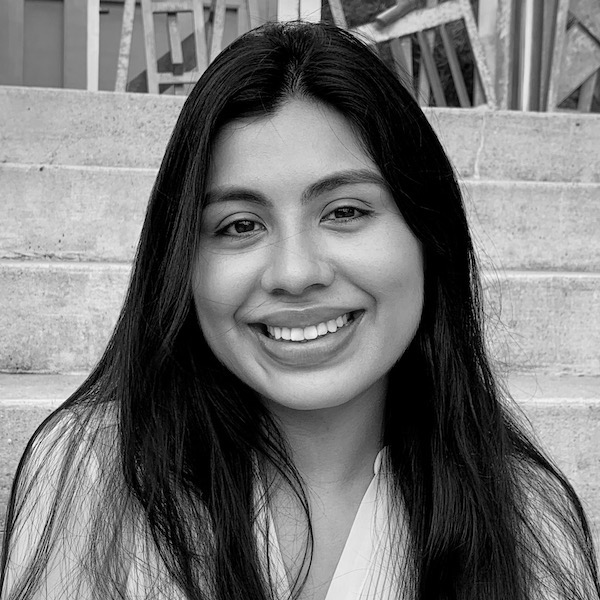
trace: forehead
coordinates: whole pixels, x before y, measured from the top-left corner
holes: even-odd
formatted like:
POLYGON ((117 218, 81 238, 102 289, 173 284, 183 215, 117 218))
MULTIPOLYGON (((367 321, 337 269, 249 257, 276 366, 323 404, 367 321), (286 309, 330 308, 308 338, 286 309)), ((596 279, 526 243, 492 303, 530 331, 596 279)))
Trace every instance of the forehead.
POLYGON ((304 100, 290 100, 272 115, 253 119, 243 119, 229 123, 219 133, 214 142, 208 185, 208 191, 215 187, 240 186, 260 186, 282 182, 289 186, 295 183, 307 185, 332 173, 354 169, 369 169, 379 174, 379 169, 364 149, 361 141, 345 118, 339 113, 323 104, 304 100))

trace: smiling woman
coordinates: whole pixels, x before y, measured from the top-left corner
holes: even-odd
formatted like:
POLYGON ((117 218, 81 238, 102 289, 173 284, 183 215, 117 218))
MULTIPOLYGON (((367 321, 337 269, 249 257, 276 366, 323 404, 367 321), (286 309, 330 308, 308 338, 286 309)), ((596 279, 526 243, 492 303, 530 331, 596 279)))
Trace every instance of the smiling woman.
POLYGON ((88 379, 36 432, 23 457, 13 488, 2 555, 2 598, 134 598, 224 600, 510 600, 600 598, 597 569, 587 521, 573 488, 518 426, 493 375, 485 351, 477 267, 458 186, 451 166, 419 106, 374 54, 349 34, 330 26, 292 23, 266 25, 236 40, 210 66, 187 100, 172 135, 150 200, 126 302, 108 349, 88 379))

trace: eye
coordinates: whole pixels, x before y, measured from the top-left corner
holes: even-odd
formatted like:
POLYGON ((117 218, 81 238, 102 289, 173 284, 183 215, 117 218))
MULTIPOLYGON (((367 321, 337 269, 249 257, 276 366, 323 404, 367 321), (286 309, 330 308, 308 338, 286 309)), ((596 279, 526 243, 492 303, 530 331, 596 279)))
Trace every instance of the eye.
POLYGON ((245 237, 256 233, 265 229, 264 225, 256 221, 249 219, 239 219, 228 224, 216 233, 219 235, 234 237, 245 237))
POLYGON ((351 206, 341 206, 333 210, 326 215, 322 220, 337 223, 342 223, 350 221, 354 221, 370 215, 369 211, 364 210, 351 206))

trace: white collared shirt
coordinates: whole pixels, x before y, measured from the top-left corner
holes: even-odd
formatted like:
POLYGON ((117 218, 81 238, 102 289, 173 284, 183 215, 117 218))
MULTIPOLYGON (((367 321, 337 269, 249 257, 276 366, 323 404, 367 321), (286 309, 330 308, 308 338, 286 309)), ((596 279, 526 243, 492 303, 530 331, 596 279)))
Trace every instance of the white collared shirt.
MULTIPOLYGON (((374 465, 374 475, 362 499, 327 592, 325 600, 396 600, 400 598, 399 587, 393 575, 391 549, 393 541, 390 514, 389 489, 385 470, 381 467, 386 449, 377 454, 374 465)), ((276 591, 278 600, 283 600, 291 597, 291 591, 272 515, 267 508, 263 508, 262 519, 266 522, 266 535, 258 526, 255 530, 259 552, 276 591)), ((396 565, 401 564, 403 557, 399 555, 398 562, 394 561, 396 565)), ((404 536, 397 536, 400 543, 404 536)))

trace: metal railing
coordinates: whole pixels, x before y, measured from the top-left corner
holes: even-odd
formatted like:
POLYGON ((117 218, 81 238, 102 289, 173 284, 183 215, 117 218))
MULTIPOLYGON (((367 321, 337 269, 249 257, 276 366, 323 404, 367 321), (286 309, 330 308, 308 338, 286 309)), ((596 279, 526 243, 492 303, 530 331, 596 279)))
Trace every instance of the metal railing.
MULTIPOLYGON (((485 103, 494 108, 522 110, 600 110, 600 5, 597 0, 480 0, 474 12, 470 0, 399 0, 383 12, 373 14, 369 22, 356 25, 353 14, 347 14, 343 0, 328 0, 327 13, 339 25, 372 40, 385 60, 413 85, 415 95, 423 105, 470 107, 485 103)), ((123 0, 122 24, 114 90, 185 93, 224 45, 225 13, 235 16, 238 35, 270 18, 321 20, 321 0, 123 0), (134 23, 143 28, 145 69, 142 73, 129 73, 134 23), (155 17, 159 12, 166 25, 167 50, 159 52, 155 39, 155 17), (183 12, 191 13, 194 25, 192 34, 183 35, 179 27, 178 15, 183 12)), ((63 5, 62 87, 98 90, 101 29, 100 0, 55 0, 63 5)), ((24 85, 25 0, 0 0, 0 85, 24 85)))

